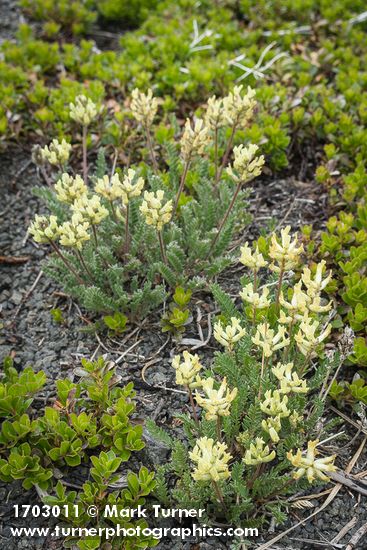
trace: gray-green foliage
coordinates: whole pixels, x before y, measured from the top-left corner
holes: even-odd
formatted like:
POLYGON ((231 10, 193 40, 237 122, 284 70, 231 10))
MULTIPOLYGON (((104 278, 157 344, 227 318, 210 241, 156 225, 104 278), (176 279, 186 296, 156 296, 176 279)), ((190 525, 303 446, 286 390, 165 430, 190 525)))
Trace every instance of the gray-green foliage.
MULTIPOLYGON (((155 227, 148 225, 140 211, 143 195, 129 200, 129 252, 124 249, 126 238, 125 209, 117 204, 114 212, 108 200, 102 198, 102 203, 109 211, 109 216, 96 226, 97 243, 92 234, 89 241, 83 244, 81 252, 82 259, 71 248, 63 248, 62 253, 73 270, 56 253, 50 256, 45 267, 45 272, 60 283, 66 292, 73 296, 86 308, 101 313, 117 312, 127 313, 132 319, 141 318, 164 301, 171 291, 179 285, 191 290, 204 287, 205 283, 231 264, 233 257, 228 251, 234 232, 243 228, 249 220, 246 208, 247 189, 242 190, 214 246, 213 242, 234 193, 234 183, 225 175, 217 185, 213 185, 213 167, 209 159, 192 159, 187 185, 180 197, 177 210, 161 232, 166 256, 164 261, 155 227)), ((178 190, 183 167, 176 142, 162 143, 161 170, 155 175, 146 163, 136 169, 145 180, 145 190, 153 191, 164 190, 164 200, 174 203, 178 190)), ((56 216, 59 224, 71 218, 69 207, 60 202, 52 189, 38 188, 34 192, 46 202, 51 213, 56 216)), ((101 175, 110 172, 102 148, 98 154, 96 165, 89 175, 90 187, 101 175)), ((122 178, 124 171, 118 169, 122 178)), ((60 173, 53 175, 58 179, 60 173)))
MULTIPOLYGON (((338 352, 332 358, 320 350, 307 356, 302 353, 295 338, 301 319, 296 319, 289 330, 289 340, 280 351, 275 351, 267 358, 259 345, 254 345, 253 339, 261 320, 269 323, 268 330, 279 330, 280 307, 276 300, 276 288, 272 286, 268 307, 259 312, 259 319, 254 319, 252 310, 247 307, 237 307, 230 297, 217 285, 212 285, 213 294, 221 312, 219 319, 225 328, 238 320, 246 332, 234 345, 217 352, 209 369, 200 371, 201 380, 195 379, 196 388, 204 388, 203 380, 209 376, 215 379, 214 389, 225 379, 228 388, 237 388, 237 395, 231 403, 229 415, 207 418, 210 405, 200 411, 197 405, 194 414, 182 414, 178 416, 185 436, 184 440, 169 435, 151 420, 147 426, 153 437, 171 448, 171 461, 158 469, 156 495, 165 505, 185 508, 206 509, 207 515, 202 521, 218 521, 240 526, 259 527, 272 515, 279 524, 287 519, 288 496, 306 489, 318 477, 317 468, 310 474, 305 470, 297 478, 291 462, 297 449, 303 450, 313 448, 328 430, 321 419, 324 411, 324 391, 338 362, 338 352), (207 437, 225 444, 232 458, 229 463, 230 477, 217 482, 221 495, 219 499, 208 476, 196 481, 192 475, 195 465, 190 453, 198 441, 207 437), (299 391, 285 388, 287 382, 283 378, 284 386, 280 382, 279 373, 275 374, 274 369, 289 363, 306 386, 299 391), (261 449, 266 448, 265 459, 252 462, 250 451, 258 442, 262 440, 261 449), (278 404, 271 414, 264 404, 266 400, 275 402, 279 397, 286 405, 285 413, 278 404), (267 420, 279 420, 279 426, 271 434, 266 425, 267 420), (304 477, 307 472, 308 480, 304 477)), ((284 295, 292 295, 292 285, 283 283, 284 295)), ((217 398, 213 396, 207 400, 215 405, 217 398)), ((226 399, 224 391, 222 399, 226 399)))

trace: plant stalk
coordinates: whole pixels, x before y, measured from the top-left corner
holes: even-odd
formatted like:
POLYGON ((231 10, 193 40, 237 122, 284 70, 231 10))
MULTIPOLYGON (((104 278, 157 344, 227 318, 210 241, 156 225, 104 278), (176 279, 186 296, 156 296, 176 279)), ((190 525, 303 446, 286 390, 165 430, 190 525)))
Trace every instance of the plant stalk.
POLYGON ((126 205, 125 224, 125 239, 124 250, 125 254, 128 254, 129 252, 130 241, 129 228, 129 204, 126 205))
POLYGON ((216 244, 224 226, 232 210, 242 185, 242 181, 240 181, 237 185, 236 189, 229 206, 220 224, 216 235, 212 242, 207 255, 205 259, 207 260, 209 257, 216 244))
POLYGON ((217 419, 216 425, 217 437, 218 441, 221 442, 221 437, 222 427, 221 418, 218 414, 217 419))
POLYGON ((186 162, 183 173, 181 179, 179 188, 176 196, 174 205, 173 210, 173 214, 177 213, 176 212, 180 196, 184 188, 185 183, 187 176, 190 164, 191 158, 189 157, 186 162))
POLYGON ((150 132, 150 128, 146 125, 145 129, 147 144, 152 162, 153 166, 153 169, 155 176, 158 172, 158 166, 154 151, 152 140, 150 132))
POLYGON ((97 249, 98 247, 98 241, 96 228, 94 224, 92 224, 92 229, 95 243, 96 247, 97 249))
POLYGON ((216 494, 219 500, 223 507, 224 508, 225 508, 225 504, 224 500, 223 495, 219 486, 217 482, 213 480, 212 479, 212 484, 214 488, 216 494))
POLYGON ((90 271, 85 262, 82 256, 82 255, 78 249, 76 249, 76 253, 82 265, 89 277, 93 280, 93 275, 90 271))
POLYGON ((214 181, 216 186, 218 182, 218 129, 217 125, 215 129, 214 140, 214 154, 215 174, 215 179, 214 181))
POLYGON ((279 278, 277 291, 276 300, 276 306, 278 309, 279 305, 279 300, 282 287, 283 278, 284 274, 284 260, 283 260, 281 265, 280 268, 279 278))
POLYGON ((61 252, 60 250, 55 243, 55 242, 49 239, 49 243, 68 269, 72 272, 75 277, 76 277, 80 284, 85 285, 85 283, 77 272, 67 259, 61 252))
POLYGON ((158 230, 158 232, 157 230, 160 247, 162 259, 165 265, 168 265, 163 239, 162 235, 162 231, 158 230))
POLYGON ((85 125, 83 125, 82 137, 82 141, 83 161, 83 176, 84 182, 87 186, 88 180, 88 173, 87 152, 87 128, 89 128, 85 125))
POLYGON ((197 425, 199 424, 199 418, 198 420, 197 412, 195 404, 193 397, 192 392, 189 386, 187 386, 187 389, 191 406, 193 413, 194 420, 197 425))
POLYGON ((220 181, 223 171, 223 170, 226 165, 227 164, 230 152, 231 151, 235 133, 238 124, 234 124, 232 128, 231 134, 227 143, 227 145, 221 164, 218 172, 217 173, 216 184, 220 181))

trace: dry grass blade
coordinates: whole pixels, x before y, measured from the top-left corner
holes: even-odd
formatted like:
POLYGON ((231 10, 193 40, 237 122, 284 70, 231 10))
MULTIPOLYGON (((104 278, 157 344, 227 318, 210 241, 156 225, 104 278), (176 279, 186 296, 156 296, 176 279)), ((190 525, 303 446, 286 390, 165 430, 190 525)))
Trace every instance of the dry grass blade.
POLYGON ((347 545, 345 550, 351 550, 359 548, 363 548, 360 546, 356 546, 359 542, 367 533, 367 523, 365 523, 352 537, 347 545))
POLYGON ((350 530, 357 522, 358 521, 357 516, 354 516, 340 531, 332 540, 331 543, 338 543, 350 530))
MULTIPOLYGON (((270 549, 272 545, 280 540, 300 526, 302 525, 316 516, 330 504, 334 499, 342 487, 343 485, 339 482, 332 490, 327 498, 320 508, 299 522, 282 533, 279 534, 266 543, 259 546, 257 550, 265 550, 270 549)), ((349 463, 346 469, 346 473, 350 473, 357 461, 363 450, 367 440, 366 436, 361 443, 355 454, 349 463)), ((352 547, 347 550, 352 550, 353 546, 352 547)))

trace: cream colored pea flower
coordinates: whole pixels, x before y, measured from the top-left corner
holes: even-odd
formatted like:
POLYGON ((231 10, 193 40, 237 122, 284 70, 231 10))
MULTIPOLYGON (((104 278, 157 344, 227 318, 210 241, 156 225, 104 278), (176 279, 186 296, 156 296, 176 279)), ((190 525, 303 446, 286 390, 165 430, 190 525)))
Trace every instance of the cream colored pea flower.
MULTIPOLYGON (((142 192, 144 185, 144 179, 141 177, 137 177, 137 172, 133 169, 130 168, 124 176, 122 183, 122 198, 123 204, 127 205, 132 198, 140 196, 142 192)), ((157 191, 157 196, 161 192, 157 191)))
POLYGON ((88 191, 87 187, 82 178, 78 175, 73 177, 66 173, 63 173, 61 177, 57 182, 55 186, 56 195, 59 200, 68 204, 72 204, 79 198, 83 195, 85 195, 88 191))
POLYGON ((59 230, 60 236, 60 244, 66 247, 77 248, 75 249, 81 250, 84 242, 90 240, 90 234, 87 232, 90 227, 89 222, 82 218, 79 213, 74 213, 70 221, 65 222, 61 225, 59 230))
POLYGON ((96 104, 89 98, 84 95, 78 95, 75 99, 75 103, 70 103, 69 107, 70 109, 70 118, 80 124, 84 126, 90 125, 92 121, 96 118, 98 113, 96 104))
POLYGON ((101 198, 97 195, 93 195, 90 199, 87 195, 83 195, 77 199, 70 208, 76 213, 80 213, 83 219, 87 220, 91 225, 96 225, 98 224, 109 215, 108 211, 101 203, 101 198))
POLYGON ((308 308, 310 312, 317 313, 324 313, 329 311, 332 307, 332 300, 329 301, 329 303, 322 305, 320 296, 315 295, 314 297, 313 295, 312 301, 308 304, 308 308))
POLYGON ((284 307, 287 311, 289 316, 286 320, 289 322, 302 319, 304 315, 307 310, 307 306, 310 299, 308 295, 302 291, 301 287, 302 285, 302 280, 294 286, 293 293, 292 297, 290 301, 285 300, 283 292, 280 293, 279 300, 280 305, 284 307), (290 319, 290 321, 287 320, 290 319))
POLYGON ((71 148, 71 144, 67 143, 64 138, 60 143, 57 139, 53 139, 49 146, 45 146, 40 152, 42 159, 48 161, 50 164, 58 166, 59 165, 63 166, 68 162, 70 154, 71 148))
POLYGON ((98 178, 95 187, 95 192, 110 201, 113 201, 117 199, 122 198, 123 194, 123 188, 119 176, 116 172, 111 178, 107 175, 105 175, 101 178, 98 178))
POLYGON ((240 340, 246 333, 246 329, 242 328, 238 319, 232 316, 231 320, 231 324, 223 328, 223 327, 220 321, 216 322, 214 326, 214 338, 222 345, 230 350, 232 349, 234 344, 240 340))
POLYGON ((189 453, 189 457, 197 465, 192 474, 193 479, 196 481, 212 481, 216 482, 228 479, 230 475, 228 464, 232 457, 227 451, 228 449, 227 444, 218 442, 214 443, 214 439, 203 437, 196 441, 196 444, 192 452, 189 453))
POLYGON ((242 91, 243 86, 239 85, 234 87, 233 91, 223 98, 223 104, 224 116, 228 124, 233 127, 244 128, 252 117, 256 104, 255 96, 257 92, 248 86, 247 91, 243 96, 242 91))
POLYGON ((275 450, 270 451, 269 446, 267 446, 262 438, 255 438, 255 444, 251 442, 250 448, 246 451, 244 456, 243 461, 246 465, 254 466, 259 464, 271 462, 276 456, 275 450))
POLYGON ((280 393, 287 394, 292 392, 295 393, 307 393, 309 389, 307 386, 306 381, 299 378, 298 374, 293 370, 294 366, 292 362, 286 364, 277 363, 277 366, 272 368, 272 371, 275 377, 279 380, 280 384, 280 393))
POLYGON ((208 378, 201 381, 201 387, 207 397, 202 397, 197 391, 195 394, 195 398, 199 406, 203 408, 206 412, 205 418, 208 420, 215 420, 220 416, 229 416, 231 403, 235 398, 238 392, 237 388, 234 388, 231 392, 228 388, 226 378, 224 378, 218 390, 214 390, 214 384, 215 382, 213 378, 208 378))
POLYGON ((288 401, 288 395, 281 395, 278 389, 273 391, 269 390, 265 392, 265 398, 260 404, 260 408, 266 415, 274 417, 279 416, 280 418, 287 417, 291 414, 287 407, 288 401))
POLYGON ((227 122, 226 118, 224 114, 223 103, 223 99, 218 97, 217 99, 215 95, 208 99, 207 105, 207 109, 204 118, 205 124, 211 131, 216 131, 225 126, 227 122))
POLYGON ((264 287, 261 294, 258 292, 254 292, 253 283, 249 283, 244 287, 240 293, 240 297, 245 301, 250 303, 257 309, 263 309, 269 307, 271 302, 268 300, 269 290, 267 287, 264 287))
POLYGON ((276 272, 291 270, 298 264, 300 256, 304 252, 303 245, 298 246, 298 240, 296 235, 292 241, 290 234, 289 233, 291 229, 289 226, 281 230, 281 241, 279 242, 275 233, 272 234, 269 255, 273 262, 269 267, 272 271, 276 272))
POLYGON ((316 265, 316 271, 313 277, 311 271, 306 265, 303 269, 302 280, 306 287, 308 295, 312 298, 319 295, 322 291, 328 285, 332 278, 332 272, 330 269, 329 273, 325 279, 323 279, 323 272, 326 264, 325 259, 316 265))
POLYGON ((257 326, 257 331, 254 337, 252 337, 252 341, 254 344, 262 349, 265 357, 269 357, 276 351, 285 347, 290 344, 290 339, 286 337, 286 331, 284 327, 279 326, 276 335, 274 330, 270 328, 269 324, 266 322, 257 326))
POLYGON ((299 414, 296 410, 293 410, 292 414, 289 417, 289 419, 293 427, 297 427, 303 420, 303 416, 299 414))
POLYGON ((287 458, 297 470, 293 473, 293 478, 298 480, 299 479, 306 475, 310 484, 316 479, 328 482, 329 478, 325 472, 335 472, 336 468, 333 463, 337 455, 321 458, 315 458, 319 454, 316 447, 319 442, 318 440, 308 441, 308 446, 306 456, 302 455, 302 451, 298 449, 295 455, 290 450, 287 454, 287 458))
POLYGON ((201 119, 195 119, 193 128, 189 119, 187 119, 185 125, 183 134, 181 140, 181 151, 182 157, 185 162, 189 161, 193 155, 201 155, 204 153, 207 146, 210 142, 210 138, 208 128, 204 125, 204 121, 201 119))
POLYGON ((258 150, 258 146, 254 144, 250 144, 246 147, 242 145, 235 146, 233 150, 234 156, 234 160, 233 165, 228 166, 226 170, 229 176, 237 183, 245 183, 260 175, 262 171, 262 167, 265 162, 264 156, 255 156, 258 150))
POLYGON ((158 99, 153 97, 153 92, 149 88, 146 94, 142 92, 136 87, 132 92, 131 96, 131 100, 130 107, 134 118, 145 126, 149 128, 152 124, 155 116, 156 116, 158 108, 158 99))
POLYGON ((144 195, 144 199, 140 207, 140 212, 144 215, 146 223, 149 225, 153 225, 158 231, 162 230, 163 226, 169 222, 172 216, 172 199, 163 204, 164 190, 158 190, 157 193, 145 191, 144 195))
POLYGON ((259 251, 258 245, 253 253, 247 242, 240 248, 241 254, 239 261, 245 266, 252 269, 257 271, 261 268, 267 266, 267 262, 259 251))
POLYGON ((320 323, 316 320, 307 317, 300 323, 299 330, 294 337, 298 347, 302 354, 306 356, 310 354, 313 354, 317 346, 321 344, 330 334, 332 328, 330 324, 316 337, 316 333, 319 327, 320 323))
POLYGON ((175 355, 172 361, 172 365, 176 372, 176 384, 186 386, 192 389, 198 387, 202 382, 198 376, 198 374, 203 367, 200 362, 198 354, 192 355, 187 351, 183 351, 183 362, 180 355, 175 355))
POLYGON ((270 417, 266 419, 263 420, 261 425, 265 432, 269 433, 269 435, 271 439, 274 443, 278 443, 280 439, 279 434, 281 430, 281 421, 280 416, 276 416, 274 417, 270 417))
POLYGON ((28 231, 32 236, 35 242, 40 243, 47 243, 51 240, 54 241, 58 239, 59 235, 59 228, 57 218, 56 216, 52 215, 48 217, 44 216, 40 216, 36 214, 34 221, 30 225, 28 231))

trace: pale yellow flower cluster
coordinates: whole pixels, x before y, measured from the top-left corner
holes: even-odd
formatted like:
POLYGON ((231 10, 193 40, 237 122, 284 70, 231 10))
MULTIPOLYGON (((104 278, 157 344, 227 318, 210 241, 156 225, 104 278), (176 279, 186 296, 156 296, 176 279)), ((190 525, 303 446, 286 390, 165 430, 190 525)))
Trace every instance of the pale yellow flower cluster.
POLYGON ((182 158, 187 163, 194 154, 201 155, 204 153, 207 146, 210 142, 210 138, 208 128, 204 125, 204 121, 201 119, 196 119, 192 128, 191 121, 187 118, 185 125, 183 134, 181 140, 181 150, 182 158))
POLYGON ((329 481, 329 478, 325 472, 335 472, 336 470, 334 463, 336 455, 334 455, 322 458, 315 458, 319 454, 316 447, 319 442, 320 441, 316 440, 314 441, 309 441, 306 456, 304 456, 299 448, 294 455, 290 450, 287 454, 287 458, 295 468, 297 468, 293 475, 294 479, 299 479, 306 475, 310 484, 316 479, 319 479, 323 481, 329 481))
POLYGON ((93 120, 97 117, 98 113, 97 107, 95 103, 89 98, 84 95, 80 95, 75 98, 75 103, 70 103, 69 107, 70 109, 70 118, 76 122, 84 126, 90 125, 93 120))
POLYGON ((295 427, 303 420, 303 415, 300 415, 295 409, 289 417, 289 419, 292 425, 295 427))
POLYGON ((242 328, 238 319, 232 316, 231 320, 231 324, 223 328, 222 323, 219 321, 215 323, 214 328, 214 338, 222 345, 230 350, 233 350, 233 345, 237 342, 246 334, 246 329, 242 328))
POLYGON ((54 187, 58 200, 59 200, 68 204, 73 204, 75 201, 88 192, 87 186, 81 176, 77 175, 74 177, 64 172, 57 182, 54 187))
POLYGON ((285 364, 278 363, 275 367, 272 368, 273 375, 279 380, 280 384, 280 393, 287 394, 292 393, 307 393, 309 389, 305 380, 300 379, 298 375, 294 370, 294 365, 292 362, 285 364))
POLYGON ((257 326, 257 330, 255 335, 252 339, 252 342, 257 346, 263 350, 264 357, 270 357, 274 352, 287 346, 290 344, 290 339, 286 335, 286 329, 279 325, 277 334, 273 329, 270 328, 269 324, 266 322, 257 326))
POLYGON ((158 190, 157 193, 145 191, 144 195, 144 199, 140 207, 140 212, 144 215, 146 223, 155 227, 158 231, 162 230, 163 226, 171 220, 173 207, 172 204, 172 199, 163 204, 164 190, 158 190))
MULTIPOLYGON (((127 205, 132 198, 140 196, 142 192, 144 185, 144 179, 141 177, 137 177, 137 172, 133 169, 130 168, 124 176, 121 184, 122 192, 122 201, 124 205, 127 205)), ((158 190, 157 196, 159 192, 158 190)))
POLYGON ((234 160, 233 165, 228 166, 226 170, 229 176, 237 183, 245 183, 260 175, 262 171, 262 167, 265 163, 265 159, 263 155, 257 156, 258 146, 254 144, 250 144, 247 146, 242 145, 235 146, 233 150, 234 156, 234 160))
POLYGON ((269 294, 269 288, 264 287, 261 294, 258 292, 254 292, 254 287, 253 283, 249 283, 244 287, 240 293, 240 297, 246 302, 250 303, 257 309, 263 309, 269 307, 271 302, 268 298, 269 294))
POLYGON ((111 178, 107 175, 97 179, 94 189, 96 193, 100 195, 111 202, 116 200, 122 198, 123 194, 122 186, 119 175, 116 172, 111 178))
POLYGON ((255 90, 250 87, 247 88, 247 92, 242 96, 242 85, 234 87, 233 91, 223 98, 223 106, 224 116, 228 124, 233 127, 244 128, 252 116, 256 105, 255 96, 256 94, 255 90))
POLYGON ((246 94, 242 95, 242 85, 234 87, 233 91, 223 98, 217 98, 213 96, 207 101, 207 109, 205 115, 205 123, 213 132, 226 125, 237 128, 244 128, 252 116, 256 106, 255 91, 248 86, 246 94))
POLYGON ((48 243, 50 240, 53 241, 57 240, 59 236, 59 228, 56 216, 52 215, 48 217, 42 216, 36 214, 34 221, 30 225, 28 232, 32 235, 35 242, 40 243, 48 243))
POLYGON ((293 323, 296 321, 307 321, 309 313, 323 313, 329 311, 332 306, 332 301, 324 305, 321 304, 321 297, 312 290, 310 297, 309 291, 305 292, 302 289, 302 279, 294 287, 292 297, 289 301, 285 300, 282 292, 280 293, 279 300, 280 305, 285 308, 286 312, 282 310, 280 312, 279 322, 285 324, 293 323))
POLYGON ((279 322, 284 324, 288 324, 303 319, 308 310, 308 304, 310 299, 306 293, 302 291, 301 287, 303 282, 301 281, 295 285, 293 289, 293 293, 292 297, 290 301, 285 300, 282 292, 280 293, 279 300, 280 305, 287 310, 287 313, 281 310, 280 315, 279 322))
POLYGON ((79 213, 83 219, 87 221, 92 225, 96 225, 98 224, 109 215, 108 210, 101 204, 101 200, 99 196, 95 194, 90 197, 90 198, 85 194, 76 199, 71 207, 71 208, 75 213, 79 213))
POLYGON ((199 358, 197 354, 193 355, 187 351, 183 351, 183 362, 181 359, 180 355, 175 355, 172 361, 172 365, 176 372, 176 383, 190 388, 191 389, 195 388, 201 385, 202 381, 198 375, 202 368, 199 358))
POLYGON ((106 175, 98 179, 95 185, 95 191, 102 196, 110 201, 113 201, 117 199, 121 199, 123 204, 126 206, 132 198, 140 196, 144 187, 144 180, 142 177, 138 177, 136 170, 129 168, 121 181, 119 174, 116 173, 110 178, 106 175))
POLYGON ((192 473, 193 479, 197 481, 212 481, 216 482, 228 479, 230 475, 228 464, 232 457, 227 451, 228 449, 227 444, 218 442, 214 443, 214 439, 203 437, 196 441, 196 444, 192 452, 189 453, 190 459, 197 465, 192 473))
POLYGON ((151 89, 148 90, 146 94, 136 88, 132 91, 131 98, 130 108, 134 118, 145 126, 149 128, 152 124, 157 112, 158 108, 158 99, 153 97, 153 93, 151 89))
POLYGON ((216 98, 216 96, 212 96, 212 97, 208 99, 206 112, 204 118, 205 124, 211 131, 216 131, 228 124, 227 123, 227 120, 224 114, 223 105, 223 98, 216 98))
POLYGON ((66 247, 71 247, 76 249, 81 250, 84 242, 90 240, 90 235, 88 231, 90 227, 90 223, 82 217, 79 212, 72 215, 71 221, 64 222, 59 228, 59 232, 60 244, 66 247))
POLYGON ((264 439, 260 438, 256 438, 255 443, 251 443, 249 449, 245 453, 243 461, 246 465, 250 465, 252 466, 272 461, 277 456, 274 450, 270 451, 269 445, 265 445, 264 439))
POLYGON ((260 404, 260 408, 263 412, 269 416, 275 417, 279 416, 280 418, 287 417, 291 414, 287 407, 288 401, 288 395, 282 395, 279 390, 269 390, 265 392, 265 398, 260 404))
POLYGON ((201 387, 207 397, 203 397, 196 391, 195 398, 199 406, 201 406, 206 412, 205 418, 208 420, 215 420, 221 416, 229 416, 231 403, 236 398, 238 391, 235 387, 231 392, 228 388, 226 378, 224 378, 218 390, 214 389, 215 380, 210 377, 201 381, 201 387))
POLYGON ((71 148, 71 144, 67 143, 64 138, 60 143, 57 139, 53 139, 51 143, 40 150, 41 157, 43 161, 47 161, 51 164, 57 166, 63 166, 68 162, 70 154, 71 148))
POLYGON ((323 280, 323 271, 326 264, 325 260, 321 260, 321 262, 317 264, 315 274, 313 278, 310 270, 306 265, 303 269, 302 280, 307 289, 307 294, 312 298, 319 296, 320 294, 330 282, 332 277, 332 272, 330 271, 327 277, 323 280))
POLYGON ((260 253, 258 245, 253 252, 247 242, 240 248, 241 254, 239 261, 245 266, 257 272, 259 269, 267 266, 267 262, 264 258, 262 253, 260 253))
POLYGON ((320 332, 317 337, 316 334, 320 325, 319 321, 306 317, 300 324, 297 334, 295 334, 294 338, 296 342, 299 349, 303 355, 308 356, 314 354, 315 350, 330 334, 332 328, 330 324, 327 325, 325 329, 320 332))
POLYGON ((291 227, 288 226, 281 230, 281 240, 279 241, 275 233, 272 234, 269 255, 273 261, 268 268, 275 272, 287 271, 296 267, 299 261, 300 257, 304 250, 302 244, 298 246, 298 240, 296 235, 292 241, 290 234, 291 227))
POLYGON ((274 417, 270 417, 266 419, 263 420, 261 425, 265 432, 267 432, 274 443, 278 443, 280 439, 279 434, 281 430, 281 421, 280 416, 276 416, 274 417))

